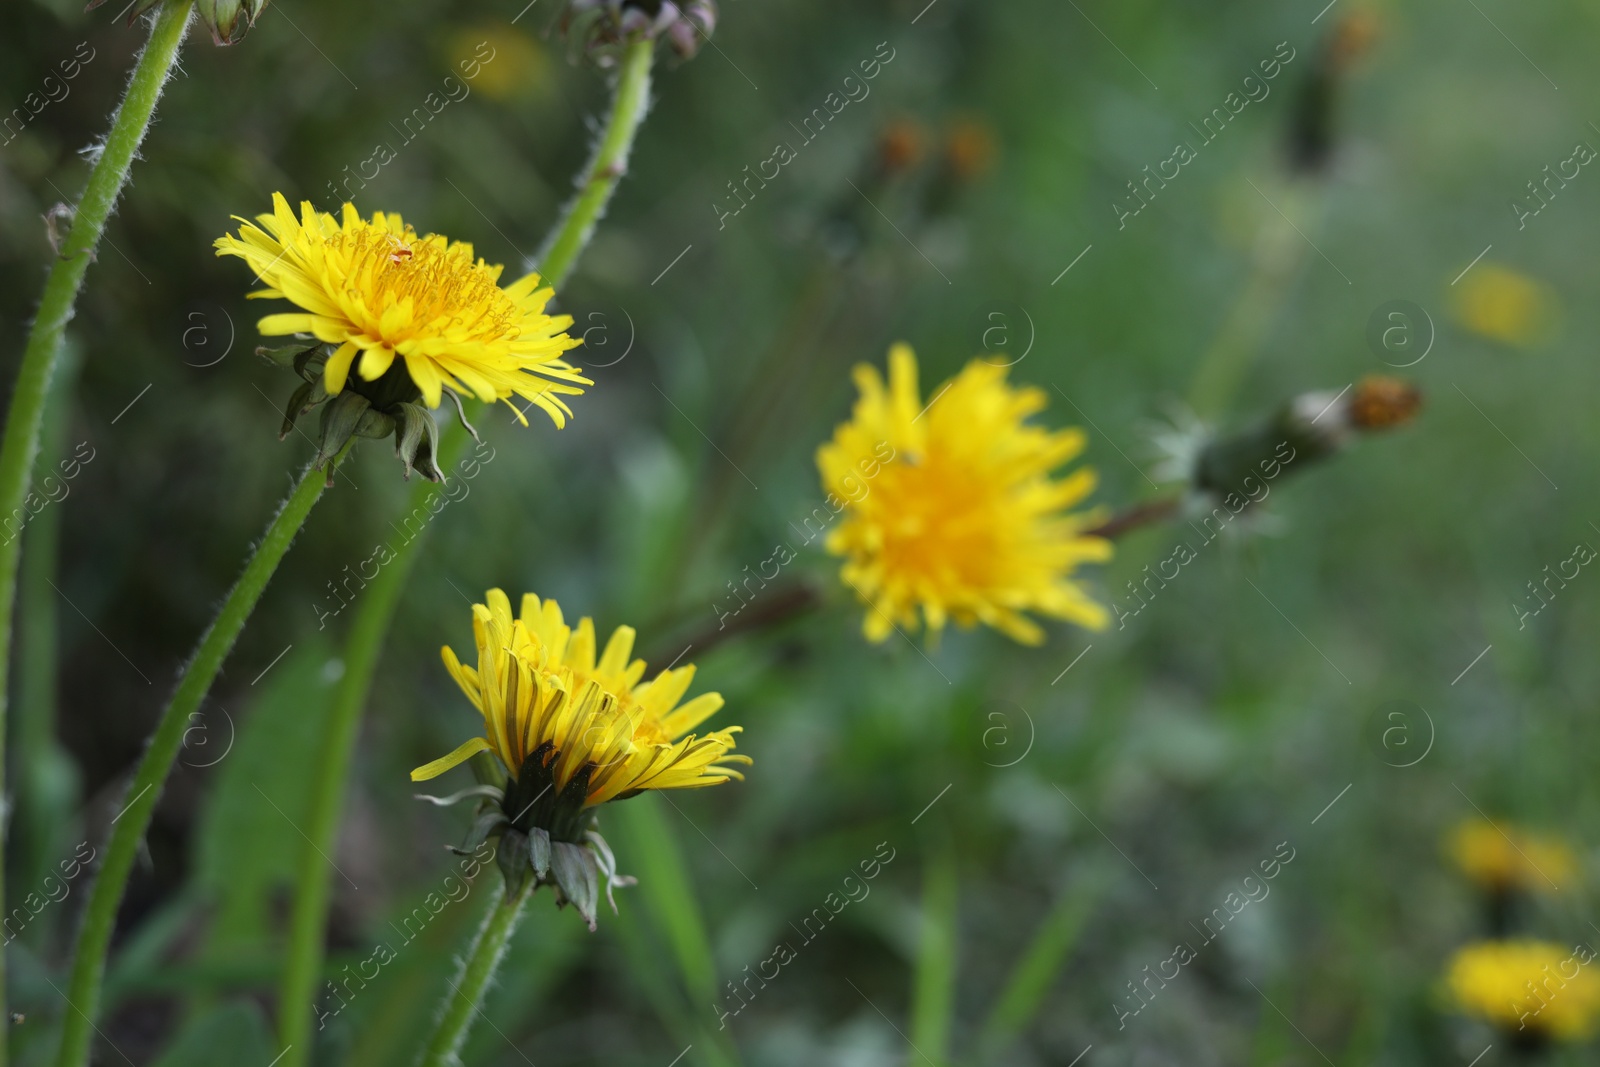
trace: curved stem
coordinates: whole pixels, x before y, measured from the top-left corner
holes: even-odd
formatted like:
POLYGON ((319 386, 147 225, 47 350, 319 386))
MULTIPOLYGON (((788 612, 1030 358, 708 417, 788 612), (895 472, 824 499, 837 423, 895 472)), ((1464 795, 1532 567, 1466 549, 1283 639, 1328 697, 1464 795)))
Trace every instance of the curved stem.
MULTIPOLYGON (((58 581, 60 526, 63 508, 46 506, 20 532, 25 548, 20 561, 16 623, 15 703, 8 738, 16 774, 11 785, 12 803, 5 854, 6 869, 18 880, 35 884, 49 874, 54 858, 50 853, 76 805, 76 768, 56 738, 59 596, 53 584, 58 581)), ((65 344, 48 395, 34 477, 42 480, 59 471, 58 482, 69 486, 82 458, 65 459, 70 402, 81 361, 75 344, 65 344)), ((25 932, 37 938, 44 931, 31 927, 25 932)))
MULTIPOLYGON (((325 930, 331 895, 330 867, 326 857, 333 852, 347 779, 365 703, 394 613, 417 559, 428 528, 423 527, 409 540, 391 549, 392 561, 364 588, 345 646, 344 671, 324 720, 311 786, 310 809, 305 827, 305 841, 295 880, 287 955, 280 985, 278 1031, 285 1052, 281 1067, 299 1067, 311 1061, 311 1025, 325 950, 325 930)), ((446 425, 436 452, 441 470, 453 468, 468 437, 459 422, 446 425)), ((443 490, 420 478, 411 493, 409 515, 430 516, 429 497, 443 490)))
MULTIPOLYGON (((113 116, 110 130, 89 178, 65 240, 51 267, 26 345, 0 445, 0 515, 11 516, 22 508, 30 487, 32 467, 37 450, 45 400, 60 351, 62 339, 86 271, 145 133, 165 82, 174 67, 191 11, 191 0, 171 0, 162 7, 124 95, 113 116)), ((16 538, 0 547, 0 735, 3 739, 12 626, 20 545, 16 538)), ((4 1019, 4 964, 0 954, 0 1019, 4 1019)), ((0 795, 4 794, 3 745, 0 741, 0 795)), ((6 1063, 5 1042, 0 1040, 0 1067, 6 1063)), ((0 883, 0 908, 3 912, 3 887, 0 883)))
POLYGON ((608 123, 582 179, 577 196, 567 205, 560 223, 547 239, 537 258, 537 266, 546 283, 560 288, 589 240, 627 166, 629 153, 649 106, 650 75, 654 41, 641 39, 628 45, 623 58, 608 123))
MULTIPOLYGON (((344 675, 326 717, 312 787, 311 809, 293 896, 289 947, 279 994, 278 1034, 285 1051, 282 1067, 300 1067, 309 1062, 316 989, 325 954, 325 932, 330 899, 330 870, 324 858, 333 849, 361 716, 392 618, 426 535, 426 529, 392 552, 395 558, 366 587, 347 638, 344 675)), ((653 47, 647 40, 628 46, 605 129, 578 193, 545 243, 538 264, 544 282, 558 289, 570 274, 626 168, 627 160, 648 106, 653 47)), ((438 452, 447 458, 441 468, 448 470, 467 439, 459 426, 447 427, 438 452)), ((425 510, 434 487, 420 481, 411 492, 410 511, 425 510)))
POLYGON ((75 948, 58 1067, 84 1067, 88 1060, 90 1033, 97 1016, 109 943, 140 840, 145 835, 163 783, 180 748, 184 733, 278 565, 328 483, 323 472, 308 468, 273 520, 185 670, 149 742, 127 794, 132 798, 113 822, 111 834, 83 916, 75 948))
POLYGON ((1114 515, 1104 523, 1094 528, 1084 531, 1084 536, 1097 537, 1116 540, 1137 529, 1167 520, 1177 514, 1183 500, 1178 493, 1150 498, 1130 506, 1114 515))
POLYGON ((419 1067, 454 1067, 459 1063, 458 1054, 467 1037, 472 1021, 480 1010, 480 1003, 504 955, 509 939, 519 922, 531 893, 525 890, 509 900, 504 897, 504 885, 497 871, 489 871, 484 876, 494 880, 492 904, 456 976, 451 982, 451 989, 419 1067))

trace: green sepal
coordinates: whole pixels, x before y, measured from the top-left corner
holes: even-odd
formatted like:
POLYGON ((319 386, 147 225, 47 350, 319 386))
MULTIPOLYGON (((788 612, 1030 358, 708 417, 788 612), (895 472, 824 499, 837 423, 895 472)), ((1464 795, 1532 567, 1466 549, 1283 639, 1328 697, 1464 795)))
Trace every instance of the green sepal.
POLYGON ((552 844, 547 832, 541 828, 534 827, 529 833, 530 855, 530 863, 537 880, 541 883, 548 882, 552 855, 552 844))
POLYGON ((615 858, 610 846, 596 830, 591 829, 585 832, 585 837, 594 853, 610 905, 615 913, 616 909, 614 894, 614 888, 636 885, 638 880, 632 876, 619 875, 615 858))
POLYGON ((285 406, 279 436, 280 441, 285 439, 294 428, 298 418, 314 406, 310 399, 313 389, 312 383, 307 382, 301 384, 290 397, 285 406))
POLYGON ((293 354, 292 364, 295 372, 307 381, 322 381, 329 353, 327 346, 315 345, 308 348, 302 348, 293 354))
POLYGON ((505 881, 505 891, 508 899, 517 897, 523 892, 533 872, 529 861, 530 849, 527 835, 508 825, 501 834, 496 859, 505 881))
POLYGON ((588 846, 555 841, 552 845, 551 869, 554 876, 558 907, 572 902, 592 932, 596 929, 596 906, 598 898, 598 862, 595 854, 588 846))
POLYGON ((323 410, 321 421, 321 438, 318 452, 313 464, 316 469, 320 469, 342 450, 355 434, 362 417, 372 407, 366 397, 348 390, 335 397, 323 410))
POLYGON ((304 378, 309 379, 301 369, 304 360, 312 353, 318 351, 323 347, 320 342, 310 342, 301 341, 293 344, 278 346, 259 346, 254 350, 256 355, 280 367, 293 369, 304 378))
POLYGON ((422 404, 402 402, 396 405, 401 415, 395 422, 396 455, 403 461, 405 479, 409 480, 413 470, 432 482, 443 482, 443 476, 436 463, 438 428, 432 412, 422 404))
POLYGON ((461 855, 473 854, 486 840, 500 832, 516 832, 508 830, 510 824, 498 807, 494 806, 476 818, 466 838, 459 847, 452 850, 461 855))
POLYGON ((355 429, 355 435, 370 438, 383 438, 395 431, 396 421, 393 417, 383 412, 369 408, 360 418, 355 429))
POLYGON ((450 807, 468 798, 484 798, 492 800, 497 804, 503 802, 503 790, 489 785, 481 785, 467 788, 443 797, 426 794, 414 794, 414 798, 441 807, 450 807))

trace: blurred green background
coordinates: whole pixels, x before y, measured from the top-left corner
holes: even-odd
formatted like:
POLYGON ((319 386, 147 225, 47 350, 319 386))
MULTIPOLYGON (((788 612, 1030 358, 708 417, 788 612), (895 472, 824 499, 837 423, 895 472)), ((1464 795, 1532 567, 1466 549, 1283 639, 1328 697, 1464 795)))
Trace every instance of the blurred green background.
MULTIPOLYGON (((1231 4, 724 0, 714 49, 665 67, 626 182, 559 304, 586 334, 595 385, 566 430, 475 414, 495 457, 436 520, 379 668, 337 853, 329 978, 391 944, 398 958, 319 1030, 319 1063, 408 1064, 484 897, 453 903, 404 948, 397 924, 451 873, 465 815, 416 803, 406 772, 476 731, 475 714, 438 665, 438 646, 470 647, 468 601, 492 585, 556 596, 570 615, 635 625, 654 668, 716 627, 716 601, 821 501, 812 454, 854 398, 847 370, 903 338, 920 352, 925 393, 986 348, 1051 395, 1049 425, 1083 424, 1112 509, 1155 494, 1154 423, 1193 403, 1217 426, 1237 427, 1290 395, 1405 364, 1429 400, 1417 423, 1276 488, 1269 521, 1209 548, 1126 627, 1093 635, 1057 625, 1037 650, 988 632, 954 633, 925 651, 860 638, 860 609, 814 544, 791 570, 825 593, 820 609, 688 654, 756 762, 745 784, 615 805, 601 816, 623 868, 642 878, 594 934, 539 899, 463 1058, 476 1065, 1018 1063, 1155 1064, 1466 1063, 1495 1037, 1440 1010, 1437 975, 1450 950, 1479 932, 1475 898, 1440 856, 1440 836, 1476 808, 1563 834, 1593 872, 1597 595, 1583 574, 1534 617, 1528 585, 1599 534, 1591 400, 1596 183, 1586 167, 1521 226, 1510 201, 1600 133, 1586 108, 1600 77, 1573 45, 1595 32, 1593 8, 1480 2, 1231 4), (1295 852, 1270 889, 1134 1018, 1129 990, 1284 841, 1295 852), (719 228, 729 191, 885 41, 893 60, 793 163, 719 228), (1283 42, 1296 56, 1210 144, 1190 131, 1283 42), (895 858, 813 943, 794 929, 881 846, 895 858), (1199 153, 1124 227, 1113 205, 1180 140, 1199 153), (787 939, 797 956, 721 1031, 730 991, 787 939), (1396 299, 1421 307, 1410 349, 1368 343, 1373 312, 1396 299)), ((335 209, 329 188, 386 143, 399 151, 354 201, 473 244, 492 262, 525 265, 583 163, 606 79, 545 34, 555 0, 312 5, 276 0, 243 44, 222 50, 193 35, 70 327, 82 375, 63 403, 57 443, 95 455, 27 537, 60 542, 54 581, 24 596, 15 747, 12 896, 104 832, 173 677, 312 444, 275 438, 289 377, 257 358, 250 277, 210 243, 279 192, 335 209), (485 40, 495 58, 407 144, 400 124, 485 40)), ((407 490, 380 441, 362 446, 284 564, 185 744, 124 907, 97 1062, 264 1064, 306 771, 345 629, 326 588, 393 536, 407 490)), ((21 0, 0 15, 0 101, 16 107, 86 41, 94 57, 0 153, 0 348, 9 382, 50 252, 42 214, 75 196, 142 32, 65 0, 21 0)), ((47 1054, 81 882, 13 942, 13 1045, 27 1064, 47 1054)), ((1595 936, 1592 891, 1580 878, 1527 912, 1528 929, 1561 942, 1595 936)), ((1091 581, 1107 602, 1182 537, 1181 525, 1141 529, 1091 581)))

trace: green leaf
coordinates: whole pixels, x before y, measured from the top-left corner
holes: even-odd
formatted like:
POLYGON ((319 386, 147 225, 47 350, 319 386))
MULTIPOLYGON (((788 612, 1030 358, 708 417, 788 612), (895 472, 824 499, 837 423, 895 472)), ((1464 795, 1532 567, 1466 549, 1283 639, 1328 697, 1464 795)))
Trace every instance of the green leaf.
POLYGON ((718 1002, 714 957, 695 889, 689 878, 676 827, 659 806, 670 799, 648 793, 605 808, 606 823, 617 828, 618 868, 637 877, 639 884, 620 895, 618 923, 631 970, 644 985, 654 1007, 672 1033, 695 1045, 694 1057, 706 1065, 737 1063, 737 1052, 726 1031, 714 1033, 700 1023, 684 1024, 680 1017, 686 1010, 690 1019, 705 1018, 705 1010, 718 1002), (670 947, 681 985, 679 990, 670 989, 654 960, 654 945, 628 905, 639 898, 653 926, 670 947))
POLYGON ((176 1040, 152 1067, 215 1067, 218 1063, 245 1064, 267 1064, 277 1055, 267 1022, 260 1007, 252 1001, 235 1001, 217 1007, 190 1020, 176 1040))
POLYGON ((1086 921, 1101 897, 1104 887, 1100 880, 1090 880, 1062 894, 1039 924, 1022 955, 1018 960, 981 1031, 980 1045, 991 1058, 1031 1023, 1052 983, 1081 935, 1086 921))
POLYGON ((202 897, 218 904, 204 956, 211 959, 274 948, 274 897, 290 885, 305 844, 299 828, 307 822, 310 796, 304 769, 311 765, 331 687, 326 669, 330 653, 322 642, 299 643, 260 680, 260 692, 251 706, 230 708, 213 704, 191 728, 180 761, 197 765, 216 761, 217 780, 211 799, 202 808, 196 853, 195 885, 202 897))
POLYGON ((913 976, 911 1030, 912 1058, 940 1065, 947 1063, 955 991, 957 929, 957 874, 953 851, 946 841, 933 847, 925 873, 920 943, 913 976))
POLYGON ((675 828, 665 817, 657 797, 646 794, 607 808, 604 817, 620 829, 619 869, 637 876, 640 885, 633 891, 642 897, 650 916, 670 945, 688 996, 694 1003, 715 1003, 717 979, 711 946, 693 885, 689 878, 675 828))

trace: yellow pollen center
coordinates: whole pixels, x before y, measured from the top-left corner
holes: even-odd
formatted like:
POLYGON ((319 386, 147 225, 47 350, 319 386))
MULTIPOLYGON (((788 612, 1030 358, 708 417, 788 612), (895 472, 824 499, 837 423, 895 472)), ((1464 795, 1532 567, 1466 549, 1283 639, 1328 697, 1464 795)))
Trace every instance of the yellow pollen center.
POLYGON ((325 238, 330 258, 347 262, 347 291, 351 296, 366 295, 373 313, 410 300, 412 327, 425 326, 432 333, 463 330, 478 341, 515 340, 521 334, 521 311, 499 286, 497 272, 473 261, 466 249, 448 247, 441 241, 421 241, 408 229, 402 237, 372 229, 339 232, 325 238))

